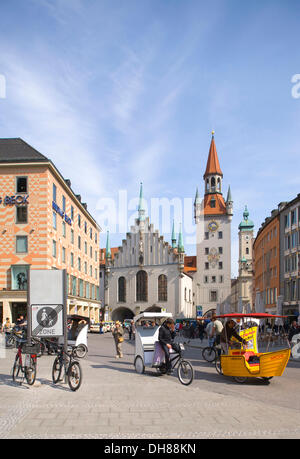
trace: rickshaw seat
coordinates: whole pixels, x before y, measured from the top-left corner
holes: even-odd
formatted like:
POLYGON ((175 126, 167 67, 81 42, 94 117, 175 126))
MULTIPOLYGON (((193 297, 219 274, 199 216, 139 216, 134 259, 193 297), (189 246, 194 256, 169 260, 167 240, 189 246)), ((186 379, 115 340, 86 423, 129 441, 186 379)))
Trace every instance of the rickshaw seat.
POLYGON ((251 351, 246 351, 244 354, 245 359, 247 362, 249 366, 259 366, 259 361, 253 361, 252 361, 251 357, 255 357, 259 360, 259 358, 255 352, 251 351))

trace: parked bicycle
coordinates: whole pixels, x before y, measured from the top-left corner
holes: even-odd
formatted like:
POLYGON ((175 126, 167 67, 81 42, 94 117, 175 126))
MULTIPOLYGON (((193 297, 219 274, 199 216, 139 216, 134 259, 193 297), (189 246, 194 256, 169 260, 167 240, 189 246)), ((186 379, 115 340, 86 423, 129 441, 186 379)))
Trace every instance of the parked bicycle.
POLYGON ((54 384, 56 384, 60 381, 63 381, 65 376, 67 377, 68 383, 71 390, 74 391, 78 390, 81 384, 82 380, 82 370, 79 362, 74 358, 76 357, 75 348, 70 351, 65 352, 63 346, 58 346, 57 356, 54 361, 52 369, 52 379, 54 384))
POLYGON ((18 338, 16 342, 17 346, 17 352, 15 360, 12 371, 12 375, 13 381, 22 384, 25 378, 29 386, 30 385, 33 385, 36 379, 37 363, 37 358, 41 350, 40 343, 33 341, 29 344, 25 338, 24 333, 23 336, 18 338))

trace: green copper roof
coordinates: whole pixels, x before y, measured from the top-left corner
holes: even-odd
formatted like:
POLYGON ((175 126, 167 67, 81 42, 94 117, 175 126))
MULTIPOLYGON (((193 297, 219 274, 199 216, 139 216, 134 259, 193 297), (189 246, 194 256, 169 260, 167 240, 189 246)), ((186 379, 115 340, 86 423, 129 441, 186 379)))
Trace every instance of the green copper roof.
POLYGON ((184 252, 183 239, 182 229, 182 225, 180 223, 180 229, 178 239, 178 251, 179 253, 183 253, 184 252))
POLYGON ((233 202, 232 198, 230 184, 228 190, 227 198, 226 202, 233 202))
POLYGON ((107 231, 107 235, 106 248, 106 259, 111 258, 111 251, 110 244, 109 231, 107 231))
POLYGON ((172 235, 172 248, 176 248, 176 241, 175 230, 175 226, 174 221, 173 219, 172 235))
POLYGON ((140 221, 144 221, 145 219, 144 199, 143 196, 143 185, 141 182, 140 187, 139 204, 138 209, 139 219, 140 221))
POLYGON ((243 220, 240 224, 239 226, 239 230, 244 231, 249 231, 253 230, 254 226, 254 225, 253 221, 248 218, 249 216, 249 212, 247 208, 247 206, 245 206, 245 209, 243 215, 244 219, 243 220))
POLYGON ((197 186, 196 192, 194 204, 199 204, 200 202, 200 200, 198 188, 197 186))

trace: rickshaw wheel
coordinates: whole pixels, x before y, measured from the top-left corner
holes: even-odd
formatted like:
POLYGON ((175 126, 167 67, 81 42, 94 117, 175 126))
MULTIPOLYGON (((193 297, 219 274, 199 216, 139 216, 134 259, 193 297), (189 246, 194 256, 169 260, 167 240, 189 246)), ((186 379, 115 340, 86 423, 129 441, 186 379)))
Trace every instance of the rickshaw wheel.
POLYGON ((86 355, 88 351, 87 347, 83 344, 78 345, 75 349, 75 355, 79 358, 84 358, 86 355))
POLYGON ((267 383, 269 383, 269 381, 274 377, 262 377, 262 380, 267 383))
POLYGON ((143 360, 140 356, 137 356, 134 363, 135 369, 138 374, 143 374, 145 372, 145 368, 143 360))
POLYGON ((248 378, 246 377, 234 377, 234 380, 238 383, 242 384, 246 382, 248 378))

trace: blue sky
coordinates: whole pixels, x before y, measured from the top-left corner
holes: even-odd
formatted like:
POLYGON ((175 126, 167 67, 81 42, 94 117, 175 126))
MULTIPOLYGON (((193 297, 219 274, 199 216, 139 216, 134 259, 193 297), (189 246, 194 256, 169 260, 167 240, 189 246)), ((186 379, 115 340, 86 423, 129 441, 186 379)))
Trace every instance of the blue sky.
MULTIPOLYGON (((0 41, 0 74, 6 78, 6 99, 0 99, 0 137, 20 137, 53 160, 65 178, 71 178, 73 188, 88 205, 90 211, 106 230, 101 204, 103 198, 110 198, 117 202, 119 190, 127 190, 129 201, 138 195, 140 181, 144 183, 145 198, 194 198, 196 187, 203 193, 203 177, 213 128, 224 180, 225 193, 230 183, 234 202, 232 272, 237 273, 238 245, 237 234, 244 207, 247 203, 256 230, 279 202, 291 200, 299 193, 300 147, 300 100, 292 97, 292 77, 300 72, 299 26, 300 6, 299 1, 254 0, 247 2, 228 0, 206 2, 197 0, 2 0, 0 8, 1 18, 0 41)), ((111 234, 112 245, 120 245, 123 233, 111 234)), ((186 253, 195 255, 195 245, 185 243, 186 253)), ((101 245, 105 247, 105 235, 101 235, 101 245)), ((160 221, 154 221, 156 227, 160 227, 160 221)))

